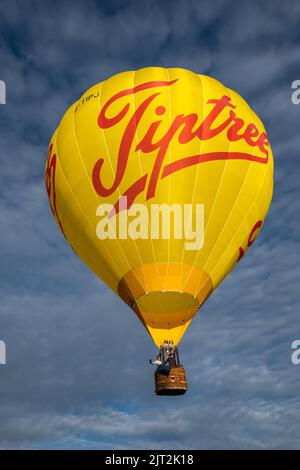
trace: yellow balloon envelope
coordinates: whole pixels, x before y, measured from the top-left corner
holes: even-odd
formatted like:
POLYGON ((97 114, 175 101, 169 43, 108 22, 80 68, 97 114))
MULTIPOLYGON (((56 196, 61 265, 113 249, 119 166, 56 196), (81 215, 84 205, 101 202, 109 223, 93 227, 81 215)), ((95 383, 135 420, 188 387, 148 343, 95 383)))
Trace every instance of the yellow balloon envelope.
POLYGON ((238 262, 255 239, 263 223, 271 201, 273 186, 273 156, 263 124, 249 106, 239 95, 212 78, 179 68, 168 69, 153 67, 120 73, 92 87, 66 112, 52 138, 49 149, 45 176, 50 205, 55 218, 65 237, 79 257, 119 296, 133 309, 158 346, 167 340, 177 345, 197 311, 214 290, 238 262))

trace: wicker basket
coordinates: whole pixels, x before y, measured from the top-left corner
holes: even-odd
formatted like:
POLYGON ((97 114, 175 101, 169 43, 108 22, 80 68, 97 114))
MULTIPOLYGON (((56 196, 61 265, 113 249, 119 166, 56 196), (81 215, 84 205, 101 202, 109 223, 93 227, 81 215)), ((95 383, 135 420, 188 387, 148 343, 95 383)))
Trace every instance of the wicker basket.
POLYGON ((169 369, 170 370, 158 367, 155 373, 155 391, 157 395, 181 395, 185 393, 187 389, 186 375, 184 367, 180 365, 181 366, 176 366, 169 369))

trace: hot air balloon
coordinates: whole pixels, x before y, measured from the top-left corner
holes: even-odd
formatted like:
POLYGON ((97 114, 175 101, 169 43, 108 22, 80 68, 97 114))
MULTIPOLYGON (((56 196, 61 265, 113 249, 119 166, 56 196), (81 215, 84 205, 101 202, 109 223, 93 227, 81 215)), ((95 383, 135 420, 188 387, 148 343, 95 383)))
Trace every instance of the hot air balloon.
POLYGON ((155 374, 157 394, 183 394, 187 388, 185 372, 179 360, 178 344, 199 309, 251 246, 262 226, 271 202, 273 187, 273 160, 271 148, 263 124, 243 98, 214 79, 185 69, 151 67, 133 71, 125 71, 95 85, 68 109, 51 139, 46 166, 45 179, 51 209, 58 225, 74 251, 135 313, 159 349, 157 360, 152 362, 157 366, 155 374))

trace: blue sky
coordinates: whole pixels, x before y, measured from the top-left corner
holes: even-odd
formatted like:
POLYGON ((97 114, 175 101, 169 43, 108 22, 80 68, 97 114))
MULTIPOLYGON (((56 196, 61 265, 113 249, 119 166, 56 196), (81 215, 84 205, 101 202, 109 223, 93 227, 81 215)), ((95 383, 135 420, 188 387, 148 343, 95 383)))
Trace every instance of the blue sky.
POLYGON ((300 106, 291 104, 291 82, 300 78, 300 3, 296 1, 179 1, 42 1, 12 1, 0 3, 0 77, 7 85, 7 105, 0 105, 0 218, 1 222, 0 337, 7 345, 7 366, 0 366, 0 448, 28 448, 207 449, 300 448, 299 390, 300 368, 291 363, 291 342, 300 338, 299 314, 300 238, 299 131, 300 106), (188 68, 196 72, 213 76, 242 95, 259 115, 267 128, 275 159, 275 188, 273 202, 264 227, 254 247, 204 306, 181 342, 181 356, 189 377, 190 391, 183 397, 157 398, 153 392, 153 371, 146 361, 155 354, 155 347, 132 312, 89 271, 71 250, 57 228, 50 212, 44 186, 43 173, 49 139, 64 111, 89 87, 115 73, 152 65, 188 68))

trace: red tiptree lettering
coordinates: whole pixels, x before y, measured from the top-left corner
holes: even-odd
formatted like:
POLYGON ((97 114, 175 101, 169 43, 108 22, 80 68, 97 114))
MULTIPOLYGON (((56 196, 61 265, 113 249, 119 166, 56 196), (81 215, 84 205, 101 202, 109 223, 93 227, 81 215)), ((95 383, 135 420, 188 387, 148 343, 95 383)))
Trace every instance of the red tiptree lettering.
MULTIPOLYGON (((236 107, 228 96, 224 95, 219 98, 208 100, 207 104, 213 105, 205 119, 199 122, 199 117, 197 113, 185 114, 177 114, 165 134, 160 139, 156 139, 156 133, 164 118, 155 120, 149 126, 145 134, 134 148, 134 152, 140 151, 146 154, 157 150, 157 155, 150 174, 145 173, 121 194, 127 197, 127 208, 129 208, 137 196, 146 189, 146 200, 154 197, 158 181, 184 168, 201 163, 216 160, 247 160, 264 164, 268 162, 268 150, 269 144, 265 132, 260 133, 254 123, 245 124, 244 120, 237 116, 235 112, 236 107), (225 130, 228 140, 234 142, 242 139, 250 147, 257 147, 262 155, 255 155, 251 153, 221 151, 188 156, 168 164, 164 166, 164 160, 170 144, 176 133, 179 144, 185 144, 196 138, 202 141, 212 139, 225 130), (222 122, 215 126, 215 122, 220 116, 224 116, 222 122)), ((114 193, 121 183, 128 164, 129 157, 139 124, 146 111, 162 92, 156 91, 145 98, 145 99, 128 119, 128 123, 121 138, 117 158, 117 163, 114 180, 110 186, 105 185, 101 177, 101 172, 104 162, 104 158, 97 159, 93 169, 92 180, 94 189, 101 197, 106 197, 114 193)), ((130 106, 128 102, 113 116, 107 117, 110 107, 124 97, 154 88, 169 87, 176 83, 178 79, 170 81, 153 81, 144 83, 132 88, 121 91, 112 96, 103 106, 98 117, 98 124, 100 128, 107 129, 115 126, 129 114, 130 106)), ((157 116, 162 116, 166 111, 165 106, 157 105, 154 111, 157 116)), ((120 211, 119 201, 117 201, 115 207, 116 212, 120 211)))
POLYGON ((46 164, 45 175, 45 183, 51 210, 55 217, 63 234, 65 235, 58 213, 57 208, 56 202, 56 198, 55 181, 56 171, 57 155, 52 153, 53 148, 53 144, 50 144, 48 151, 48 155, 46 164))
MULTIPOLYGON (((251 231, 248 238, 247 244, 247 248, 249 248, 254 242, 258 234, 259 229, 260 229, 263 224, 263 222, 262 220, 258 220, 260 221, 256 222, 251 231)), ((237 261, 238 262, 241 260, 245 253, 245 250, 241 247, 239 247, 239 253, 237 261)))

